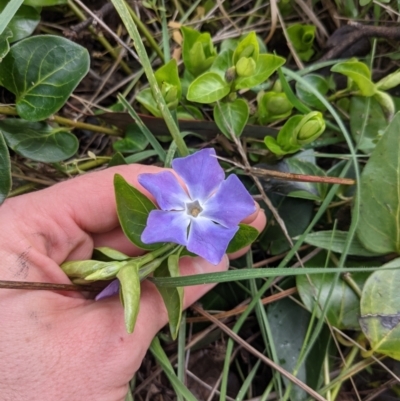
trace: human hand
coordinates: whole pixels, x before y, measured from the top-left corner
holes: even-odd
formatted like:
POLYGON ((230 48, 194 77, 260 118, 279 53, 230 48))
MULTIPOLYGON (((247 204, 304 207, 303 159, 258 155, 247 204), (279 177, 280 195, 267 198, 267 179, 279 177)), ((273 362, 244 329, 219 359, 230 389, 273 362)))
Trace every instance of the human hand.
MULTIPOLYGON (((139 367, 153 337, 167 322, 167 314, 161 297, 153 284, 145 280, 142 284, 140 310, 133 334, 126 334, 123 309, 117 296, 96 302, 85 298, 82 294, 75 292, 32 291, 22 290, 0 290, 0 319, 3 323, 0 337, 0 391, 4 400, 87 400, 106 401, 123 400, 128 390, 128 383, 139 367)), ((92 173, 61 183, 47 189, 7 200, 0 208, 0 225, 3 229, 0 233, 0 280, 11 280, 60 283, 71 283, 59 266, 63 261, 90 259, 94 247, 105 246, 111 247, 131 256, 139 255, 143 252, 130 243, 119 227, 113 189, 113 178, 116 173, 121 174, 129 182, 148 195, 138 183, 137 178, 140 173, 159 172, 159 168, 148 166, 132 165, 111 168, 100 172, 92 173)), ((198 257, 194 258, 183 258, 180 263, 181 275, 187 275, 222 271, 227 269, 229 260, 225 257, 217 267, 198 257)), ((184 306, 189 306, 210 289, 212 285, 185 287, 184 306)), ((259 209, 244 221, 260 231, 265 227, 265 215, 259 209)), ((243 250, 231 256, 235 258, 247 250, 243 250)))

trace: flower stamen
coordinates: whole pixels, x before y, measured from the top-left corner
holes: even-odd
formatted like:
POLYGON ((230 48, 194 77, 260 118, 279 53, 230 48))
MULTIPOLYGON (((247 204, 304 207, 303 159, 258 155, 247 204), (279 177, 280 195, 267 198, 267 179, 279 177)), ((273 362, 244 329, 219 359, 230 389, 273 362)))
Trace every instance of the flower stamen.
POLYGON ((196 200, 196 201, 190 203, 186 203, 186 210, 187 214, 193 217, 197 217, 203 210, 201 206, 200 205, 199 201, 196 200))

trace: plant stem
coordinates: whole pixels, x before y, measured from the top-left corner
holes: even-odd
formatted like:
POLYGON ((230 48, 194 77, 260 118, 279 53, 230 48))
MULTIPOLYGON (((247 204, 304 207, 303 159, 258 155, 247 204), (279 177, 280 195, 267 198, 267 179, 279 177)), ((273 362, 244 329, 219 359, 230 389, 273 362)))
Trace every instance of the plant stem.
POLYGON ((169 110, 158 86, 154 73, 144 46, 137 28, 129 12, 128 8, 123 0, 111 0, 115 7, 132 39, 139 58, 140 59, 146 75, 151 87, 155 99, 162 115, 174 141, 176 142, 178 150, 181 156, 187 156, 189 152, 186 145, 181 136, 179 129, 172 116, 169 110))
MULTIPOLYGON (((116 129, 109 128, 96 125, 92 124, 85 123, 54 115, 47 120, 52 121, 57 123, 79 129, 102 133, 112 136, 121 136, 122 132, 116 129)), ((0 114, 8 115, 13 116, 17 116, 18 114, 15 108, 8 106, 0 106, 0 114)))

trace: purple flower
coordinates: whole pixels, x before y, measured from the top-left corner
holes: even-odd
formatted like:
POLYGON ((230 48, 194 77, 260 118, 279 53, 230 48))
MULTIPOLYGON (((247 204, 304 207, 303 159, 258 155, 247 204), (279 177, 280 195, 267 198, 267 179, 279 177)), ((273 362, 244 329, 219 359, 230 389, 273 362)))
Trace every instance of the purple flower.
POLYGON ((119 281, 118 279, 115 279, 106 286, 95 298, 96 301, 106 298, 110 297, 119 293, 120 286, 119 281))
POLYGON ((204 149, 194 154, 183 158, 175 159, 172 163, 172 167, 185 184, 187 192, 182 186, 174 174, 169 171, 165 171, 155 174, 142 174, 138 177, 139 183, 154 196, 161 210, 154 210, 150 212, 141 240, 147 244, 162 242, 171 242, 186 246, 189 251, 202 257, 215 265, 221 261, 229 243, 239 228, 238 223, 256 210, 253 199, 236 175, 231 175, 225 180, 225 175, 216 158, 214 149, 204 149))

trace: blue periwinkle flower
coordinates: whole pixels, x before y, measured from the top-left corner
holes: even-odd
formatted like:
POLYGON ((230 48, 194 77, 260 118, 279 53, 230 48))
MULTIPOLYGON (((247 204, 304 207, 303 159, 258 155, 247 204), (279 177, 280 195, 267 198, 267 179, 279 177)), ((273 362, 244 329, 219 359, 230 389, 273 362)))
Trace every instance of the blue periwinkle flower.
POLYGON ((253 199, 236 175, 230 175, 226 180, 224 172, 216 158, 215 149, 204 149, 194 154, 183 158, 175 159, 172 163, 172 168, 186 185, 185 189, 171 171, 165 171, 154 174, 142 174, 138 177, 139 183, 154 196, 160 209, 151 211, 141 238, 144 243, 149 244, 163 242, 170 242, 185 246, 191 252, 204 258, 215 265, 221 261, 229 243, 239 228, 238 223, 256 210, 253 199))

